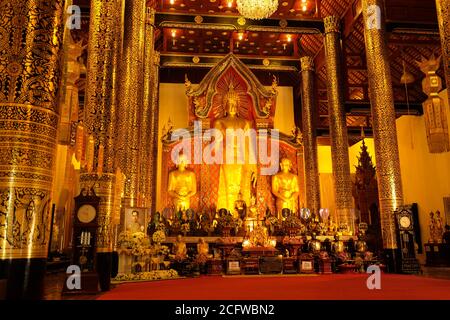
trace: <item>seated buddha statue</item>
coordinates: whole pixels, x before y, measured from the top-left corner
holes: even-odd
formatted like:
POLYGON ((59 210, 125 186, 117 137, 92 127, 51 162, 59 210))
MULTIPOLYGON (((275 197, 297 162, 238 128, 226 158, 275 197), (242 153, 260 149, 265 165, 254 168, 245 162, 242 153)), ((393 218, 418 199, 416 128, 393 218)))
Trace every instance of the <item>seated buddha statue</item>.
POLYGON ((365 236, 363 232, 359 232, 357 237, 357 241, 355 243, 355 248, 356 252, 360 254, 364 254, 367 250, 368 252, 368 247, 366 242, 365 240, 365 236))
POLYGON ((173 246, 173 251, 175 258, 175 260, 180 261, 187 259, 187 248, 186 244, 183 240, 182 236, 180 235, 178 235, 176 241, 173 246))
POLYGON ((234 208, 235 207, 236 214, 235 216, 242 218, 240 219, 245 219, 246 215, 247 207, 246 203, 242 198, 242 194, 243 193, 239 192, 237 200, 236 199, 234 208))
POLYGON ((345 252, 345 245, 343 241, 341 240, 339 235, 337 233, 334 237, 335 241, 332 244, 332 252, 336 255, 338 255, 344 252, 345 252))
POLYGON ((308 249, 311 253, 316 254, 318 254, 321 250, 321 244, 320 240, 318 240, 315 233, 313 233, 312 236, 311 240, 309 240, 308 245, 308 249))
POLYGON ((186 212, 190 207, 190 198, 197 193, 197 186, 196 177, 193 171, 187 170, 187 157, 184 155, 180 155, 177 162, 177 169, 169 173, 168 194, 172 197, 176 212, 186 212))
POLYGON ((256 199, 255 195, 252 195, 250 199, 250 205, 247 211, 247 218, 254 219, 259 219, 258 210, 256 203, 256 199))
POLYGON ((282 211, 284 208, 289 209, 293 213, 297 212, 297 206, 299 191, 299 186, 298 177, 294 174, 290 172, 292 166, 292 162, 286 158, 282 158, 280 165, 281 171, 272 177, 272 192, 276 198, 276 206, 278 218, 281 219, 282 217, 282 211))

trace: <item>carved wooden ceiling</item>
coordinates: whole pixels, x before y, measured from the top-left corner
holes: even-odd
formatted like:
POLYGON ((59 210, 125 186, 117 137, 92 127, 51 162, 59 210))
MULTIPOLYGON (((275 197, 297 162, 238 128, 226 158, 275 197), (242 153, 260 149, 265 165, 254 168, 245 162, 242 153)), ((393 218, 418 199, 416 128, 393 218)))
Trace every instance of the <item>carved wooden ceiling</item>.
MULTIPOLYGON (((280 0, 277 12, 268 19, 260 21, 247 21, 243 24, 238 22, 239 15, 236 9, 236 0, 148 0, 147 5, 155 8, 157 13, 156 47, 162 54, 161 81, 184 82, 184 73, 195 74, 194 78, 205 74, 211 65, 230 52, 234 53, 252 68, 263 83, 269 85, 273 74, 279 77, 281 85, 291 85, 299 94, 300 80, 298 73, 300 57, 306 55, 315 57, 317 80, 317 90, 319 117, 319 134, 327 135, 328 121, 325 56, 323 45, 323 18, 329 15, 341 16, 345 71, 344 78, 346 94, 347 123, 352 139, 358 135, 362 126, 366 128, 366 134, 370 135, 371 121, 363 25, 361 10, 361 0, 306 0, 306 10, 304 10, 305 0, 280 0), (193 56, 199 57, 201 62, 196 66, 193 62, 193 56), (183 61, 180 66, 170 65, 176 61, 183 61), (270 67, 264 72, 264 64, 270 62, 270 67)), ((440 54, 441 50, 434 1, 414 0, 387 0, 386 4, 387 20, 387 39, 397 114, 417 114, 422 112, 421 103, 426 99, 421 89, 421 82, 423 75, 415 62, 423 57, 429 58, 432 53, 440 54), (399 82, 405 68, 416 80, 406 87, 399 82)), ((76 37, 87 39, 89 0, 75 0, 86 14, 83 21, 83 30, 76 32, 76 37)), ((298 103, 300 98, 296 96, 296 107, 300 107, 298 103)), ((296 117, 300 117, 300 112, 296 109, 296 117)), ((438 73, 443 77, 442 68, 438 73)))
MULTIPOLYGON (((148 1, 149 4, 155 3, 158 12, 191 14, 202 15, 218 15, 239 16, 239 13, 236 8, 236 0, 161 0, 157 1, 148 1)), ((318 3, 314 0, 280 0, 278 9, 271 17, 283 19, 301 19, 315 17, 319 17, 318 3)))

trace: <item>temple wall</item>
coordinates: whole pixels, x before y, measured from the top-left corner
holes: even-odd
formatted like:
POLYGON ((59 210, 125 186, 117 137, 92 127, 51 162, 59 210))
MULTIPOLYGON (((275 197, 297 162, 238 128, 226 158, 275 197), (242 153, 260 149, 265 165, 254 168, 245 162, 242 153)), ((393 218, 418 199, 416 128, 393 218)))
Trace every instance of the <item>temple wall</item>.
MULTIPOLYGON (((418 202, 422 241, 427 242, 429 238, 429 232, 428 228, 429 220, 429 212, 439 210, 445 224, 445 214, 443 198, 450 196, 450 152, 438 154, 431 154, 428 150, 425 128, 424 116, 403 116, 397 120, 397 128, 399 144, 400 157, 404 199, 405 204, 418 202)), ((441 95, 446 105, 448 100, 444 91, 441 95)), ((447 119, 450 120, 449 106, 447 104, 447 119)), ((447 214, 447 223, 450 224, 450 216, 447 214)))

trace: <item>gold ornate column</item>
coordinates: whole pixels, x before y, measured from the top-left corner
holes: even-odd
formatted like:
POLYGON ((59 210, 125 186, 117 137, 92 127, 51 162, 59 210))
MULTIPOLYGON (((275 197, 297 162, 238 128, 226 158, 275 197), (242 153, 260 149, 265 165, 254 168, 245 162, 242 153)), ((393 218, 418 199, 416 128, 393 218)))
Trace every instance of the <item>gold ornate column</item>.
POLYGON ((0 189, 0 279, 7 279, 7 298, 18 299, 39 299, 42 295, 49 236, 52 182, 57 140, 58 109, 57 100, 61 71, 60 60, 60 50, 62 46, 63 22, 63 0, 37 1, 33 0, 0 1, 0 189))
POLYGON ((117 70, 118 54, 120 42, 120 16, 122 2, 118 0, 93 0, 91 3, 88 51, 86 95, 85 114, 85 121, 88 134, 92 136, 94 140, 93 170, 85 169, 80 178, 81 186, 94 186, 95 192, 101 198, 98 215, 99 227, 97 238, 97 270, 99 274, 101 289, 104 291, 109 289, 111 270, 111 254, 113 247, 111 221, 115 211, 115 189, 114 144, 114 133, 117 106, 116 102, 117 70))
MULTIPOLYGON (((445 73, 446 81, 448 92, 450 91, 450 32, 450 0, 436 0, 437 13, 438 19, 441 38, 442 48, 442 54, 444 62, 445 73)), ((450 106, 450 93, 449 92, 448 97, 449 104, 450 106)))
POLYGON ((154 99, 154 93, 158 94, 158 70, 154 70, 159 67, 155 63, 156 54, 154 50, 154 36, 155 28, 154 26, 155 12, 154 8, 148 8, 147 13, 145 33, 145 51, 143 107, 141 126, 141 139, 147 143, 141 145, 142 150, 141 153, 140 174, 141 178, 139 182, 140 184, 139 192, 141 201, 140 206, 151 208, 153 213, 156 209, 156 192, 158 137, 158 101, 154 99))
POLYGON ((372 117, 377 167, 377 177, 379 197, 381 225, 384 249, 392 251, 392 255, 395 255, 394 251, 397 247, 395 232, 394 212, 403 202, 402 188, 396 127, 396 122, 391 75, 384 30, 385 20, 382 0, 363 0, 363 11, 365 27, 365 39, 372 117))
POLYGON ((317 152, 316 127, 316 107, 314 89, 314 62, 312 57, 307 56, 301 58, 302 96, 302 128, 305 163, 306 193, 306 207, 310 208, 315 214, 319 214, 320 206, 320 187, 317 152))
POLYGON ((136 206, 139 195, 140 143, 140 129, 139 125, 143 102, 144 65, 145 21, 146 7, 145 0, 125 0, 125 12, 123 40, 123 53, 120 68, 120 84, 119 97, 120 117, 124 117, 124 121, 120 122, 119 131, 120 163, 122 172, 126 175, 124 197, 126 206, 136 206))
POLYGON ((339 18, 333 16, 329 16, 324 19, 325 27, 325 45, 327 76, 327 88, 330 131, 333 174, 334 178, 336 209, 339 223, 353 232, 354 216, 352 193, 352 186, 350 173, 348 137, 347 131, 345 109, 345 101, 343 85, 342 52, 340 38, 340 27, 339 18))

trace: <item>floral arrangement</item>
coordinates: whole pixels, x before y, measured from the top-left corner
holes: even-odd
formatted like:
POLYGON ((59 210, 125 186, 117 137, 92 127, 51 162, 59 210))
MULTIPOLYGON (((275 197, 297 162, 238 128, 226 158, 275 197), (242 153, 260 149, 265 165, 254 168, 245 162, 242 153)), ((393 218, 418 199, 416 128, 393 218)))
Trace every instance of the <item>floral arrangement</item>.
POLYGON ((299 218, 293 215, 287 217, 285 221, 283 221, 283 227, 287 228, 291 228, 300 229, 302 226, 301 222, 299 218))
POLYGON ((165 256, 169 255, 170 251, 169 247, 164 245, 161 245, 157 244, 152 247, 153 254, 160 256, 165 256))
POLYGON ((369 261, 373 260, 374 256, 372 252, 368 251, 367 250, 364 254, 364 259, 365 261, 369 261))
POLYGON ((128 231, 124 231, 119 234, 117 242, 117 246, 121 248, 131 248, 133 245, 132 240, 132 236, 130 232, 128 231))
POLYGON ((274 227, 278 227, 280 226, 280 222, 278 218, 274 216, 270 216, 266 221, 266 225, 270 225, 269 224, 273 226, 274 227))
POLYGON ((145 255, 148 249, 150 244, 149 240, 143 232, 130 233, 129 231, 124 231, 119 234, 117 243, 118 247, 122 248, 131 249, 131 254, 135 256, 140 256, 145 255))
POLYGON ((346 252, 342 252, 338 254, 337 258, 342 261, 346 261, 350 259, 350 255, 346 252))
POLYGON ((178 271, 171 269, 169 270, 159 270, 147 272, 140 272, 133 274, 132 273, 128 274, 120 274, 116 276, 113 280, 114 282, 137 281, 146 281, 163 280, 179 278, 178 271))
POLYGON ((260 246, 263 247, 270 247, 271 243, 268 235, 267 228, 263 227, 257 227, 250 233, 249 237, 250 245, 254 247, 260 246))
POLYGON ((166 240, 166 236, 164 231, 163 230, 159 230, 155 232, 154 232, 152 236, 152 238, 153 242, 159 244, 165 241, 166 240))
POLYGON ((132 252, 132 255, 137 256, 142 256, 146 254, 150 244, 148 239, 143 232, 137 232, 132 235, 132 244, 133 244, 131 248, 132 252))

